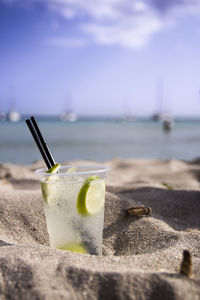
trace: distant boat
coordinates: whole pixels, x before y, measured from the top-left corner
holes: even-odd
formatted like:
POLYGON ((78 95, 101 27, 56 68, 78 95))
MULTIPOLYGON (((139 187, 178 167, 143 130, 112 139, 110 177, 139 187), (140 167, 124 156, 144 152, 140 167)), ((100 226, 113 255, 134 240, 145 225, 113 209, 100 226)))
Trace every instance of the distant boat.
POLYGON ((2 121, 6 120, 6 114, 4 112, 0 112, 0 121, 2 121))
POLYGON ((151 119, 154 121, 161 121, 162 119, 162 113, 156 113, 152 115, 151 119))
POLYGON ((65 108, 62 113, 60 113, 59 117, 60 121, 65 122, 75 122, 78 118, 77 114, 74 112, 73 105, 73 100, 69 93, 68 93, 64 101, 64 104, 65 108))
POLYGON ((169 132, 171 131, 174 125, 174 121, 173 117, 169 114, 165 113, 167 114, 163 114, 162 118, 161 122, 162 120, 162 124, 164 132, 168 133, 169 132))
POLYGON ((8 120, 11 122, 16 122, 20 121, 21 117, 20 113, 15 110, 13 110, 9 112, 7 116, 8 120))
POLYGON ((123 114, 125 115, 121 115, 119 118, 120 121, 123 122, 132 122, 136 120, 136 119, 133 115, 129 114, 123 114))
POLYGON ((172 116, 168 113, 163 112, 163 113, 156 114, 152 116, 152 120, 162 123, 162 125, 164 132, 170 132, 172 129, 174 125, 174 120, 172 116))
POLYGON ((159 80, 157 83, 157 113, 153 114, 154 115, 150 118, 154 121, 161 122, 164 132, 168 132, 171 131, 174 124, 174 120, 172 116, 172 115, 165 111, 163 111, 164 101, 164 91, 163 93, 164 87, 163 80, 159 80))
POLYGON ((59 119, 64 122, 75 122, 78 118, 76 113, 72 112, 68 112, 60 114, 59 119))
POLYGON ((164 102, 163 89, 164 89, 163 84, 163 80, 159 80, 157 81, 156 92, 156 96, 157 108, 157 112, 152 115, 151 119, 154 121, 162 121, 163 117, 163 106, 164 102))

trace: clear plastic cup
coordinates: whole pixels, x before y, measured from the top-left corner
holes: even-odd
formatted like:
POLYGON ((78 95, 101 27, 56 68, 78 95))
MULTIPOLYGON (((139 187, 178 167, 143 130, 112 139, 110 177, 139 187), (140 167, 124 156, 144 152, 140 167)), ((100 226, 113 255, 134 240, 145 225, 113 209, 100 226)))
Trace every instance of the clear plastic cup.
POLYGON ((104 216, 105 188, 105 180, 109 168, 104 166, 84 165, 75 165, 71 166, 61 166, 58 172, 54 173, 46 173, 47 169, 39 169, 35 171, 40 178, 45 213, 48 232, 49 234, 50 246, 60 249, 83 253, 98 255, 102 255, 102 239, 104 216))

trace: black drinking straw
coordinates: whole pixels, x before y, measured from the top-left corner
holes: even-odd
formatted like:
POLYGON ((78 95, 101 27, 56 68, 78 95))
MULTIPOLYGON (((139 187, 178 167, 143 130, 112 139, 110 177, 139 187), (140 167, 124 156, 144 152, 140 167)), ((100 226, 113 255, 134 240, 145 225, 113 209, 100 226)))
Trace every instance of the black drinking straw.
POLYGON ((36 131, 38 135, 40 141, 46 154, 49 161, 51 165, 52 168, 56 163, 52 155, 44 138, 42 135, 42 134, 39 128, 35 118, 34 117, 33 115, 31 118, 31 120, 36 131))
POLYGON ((29 119, 26 120, 26 123, 33 137, 36 144, 37 145, 40 152, 49 170, 54 164, 55 166, 55 162, 49 150, 43 137, 41 133, 34 117, 31 117, 31 119, 33 123, 33 126, 29 119))

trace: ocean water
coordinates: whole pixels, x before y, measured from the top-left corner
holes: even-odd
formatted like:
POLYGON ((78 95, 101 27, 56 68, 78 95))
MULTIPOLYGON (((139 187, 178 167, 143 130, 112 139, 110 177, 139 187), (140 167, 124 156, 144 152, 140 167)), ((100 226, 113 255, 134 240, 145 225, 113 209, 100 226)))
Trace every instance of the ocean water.
MULTIPOLYGON (((57 162, 61 162, 71 160, 87 160, 104 161, 114 157, 125 158, 152 158, 192 160, 200 156, 200 121, 183 121, 175 122, 174 126, 171 132, 167 134, 163 132, 161 123, 146 121, 139 121, 123 123, 111 121, 80 121, 73 123, 67 123, 56 121, 40 121, 39 124, 54 157, 57 162)), ((37 160, 41 160, 41 156, 24 121, 16 123, 0 122, 0 162, 10 162, 20 164, 29 164, 37 160)))

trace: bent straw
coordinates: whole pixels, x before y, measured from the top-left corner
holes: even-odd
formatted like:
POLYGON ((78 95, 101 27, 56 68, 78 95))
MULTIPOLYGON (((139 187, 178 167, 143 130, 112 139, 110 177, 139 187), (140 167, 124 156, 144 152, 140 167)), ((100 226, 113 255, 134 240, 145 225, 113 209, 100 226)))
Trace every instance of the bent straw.
POLYGON ((27 118, 26 123, 33 137, 36 144, 37 145, 40 152, 46 164, 48 169, 50 169, 52 167, 48 159, 47 153, 44 151, 42 142, 37 135, 37 134, 30 120, 28 119, 27 118))
POLYGON ((51 167, 53 167, 56 163, 51 153, 43 136, 42 135, 42 134, 39 128, 35 118, 34 117, 33 115, 31 118, 31 120, 36 131, 38 135, 38 136, 43 148, 50 163, 51 167))

